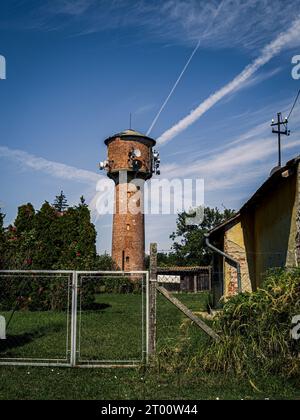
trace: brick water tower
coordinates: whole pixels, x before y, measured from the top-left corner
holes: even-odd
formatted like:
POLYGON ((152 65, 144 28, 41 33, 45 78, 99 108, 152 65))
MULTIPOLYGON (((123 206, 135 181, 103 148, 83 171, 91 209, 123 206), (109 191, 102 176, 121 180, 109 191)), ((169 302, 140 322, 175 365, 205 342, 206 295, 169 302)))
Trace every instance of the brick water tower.
POLYGON ((100 163, 100 169, 107 171, 107 176, 115 182, 115 204, 113 220, 112 245, 112 257, 116 264, 118 269, 125 271, 141 271, 145 269, 145 227, 144 204, 144 182, 151 178, 153 174, 160 174, 159 167, 160 162, 159 155, 153 148, 156 144, 156 141, 136 131, 130 129, 112 136, 105 140, 108 151, 108 156, 106 161, 100 163))

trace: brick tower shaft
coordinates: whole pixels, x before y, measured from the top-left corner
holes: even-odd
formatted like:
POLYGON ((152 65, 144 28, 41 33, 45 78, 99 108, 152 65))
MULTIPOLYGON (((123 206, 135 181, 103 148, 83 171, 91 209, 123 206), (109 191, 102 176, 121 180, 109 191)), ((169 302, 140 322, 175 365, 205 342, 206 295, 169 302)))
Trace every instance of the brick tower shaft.
POLYGON ((152 151, 156 143, 155 140, 133 130, 127 130, 110 137, 104 141, 108 149, 108 156, 106 161, 100 164, 100 169, 106 169, 108 177, 114 181, 115 185, 115 208, 113 220, 112 249, 112 257, 115 262, 118 269, 124 271, 143 271, 145 268, 145 228, 144 205, 144 186, 145 182, 152 177, 153 173, 159 173, 158 168, 159 164, 158 153, 152 151))
MULTIPOLYGON (((133 184, 117 184, 115 188, 115 210, 113 218, 112 254, 112 257, 119 269, 123 271, 142 271, 145 267, 145 219, 143 209, 143 191, 132 191, 134 187, 133 184), (138 195, 140 203, 140 211, 133 215, 129 210, 124 214, 121 208, 123 203, 125 207, 127 203, 122 199, 122 195, 127 196, 129 203, 136 203, 135 195, 138 195)), ((138 204, 137 209, 138 211, 139 203, 138 204)))

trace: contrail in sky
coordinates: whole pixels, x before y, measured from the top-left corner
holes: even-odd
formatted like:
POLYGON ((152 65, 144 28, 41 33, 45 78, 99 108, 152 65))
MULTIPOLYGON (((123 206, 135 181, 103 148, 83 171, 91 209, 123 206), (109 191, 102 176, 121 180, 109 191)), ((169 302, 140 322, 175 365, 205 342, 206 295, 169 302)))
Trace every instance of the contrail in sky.
POLYGON ((195 122, 217 103, 227 95, 236 91, 247 81, 263 66, 269 62, 272 58, 281 52, 286 45, 300 37, 300 14, 293 23, 290 29, 286 32, 281 34, 274 40, 262 49, 260 56, 243 70, 240 74, 218 91, 211 95, 187 116, 165 132, 159 137, 158 142, 160 145, 164 145, 195 122))
MULTIPOLYGON (((158 113, 154 119, 150 127, 147 132, 147 135, 150 135, 161 114, 168 103, 185 73, 189 66, 194 56, 198 50, 201 44, 201 40, 199 40, 196 46, 184 67, 178 78, 175 83, 166 99, 162 105, 158 113)), ((212 27, 224 4, 225 0, 223 0, 220 4, 216 10, 215 14, 203 35, 203 37, 207 34, 212 27)))

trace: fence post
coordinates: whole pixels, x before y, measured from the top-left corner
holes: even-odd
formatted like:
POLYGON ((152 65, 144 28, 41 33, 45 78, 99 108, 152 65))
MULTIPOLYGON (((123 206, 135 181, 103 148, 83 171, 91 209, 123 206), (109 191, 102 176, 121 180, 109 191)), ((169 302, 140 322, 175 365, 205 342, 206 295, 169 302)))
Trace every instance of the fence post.
POLYGON ((211 293, 212 289, 212 268, 213 267, 209 266, 209 290, 211 293))
POLYGON ((2 316, 0 316, 0 340, 5 340, 6 338, 6 321, 4 317, 2 316))
POLYGON ((197 279, 198 279, 197 275, 194 275, 194 293, 197 293, 198 291, 198 285, 197 282, 198 284, 197 279))
POLYGON ((150 357, 154 355, 156 350, 156 320, 157 298, 157 292, 156 288, 157 284, 157 244, 153 243, 150 246, 150 273, 149 296, 149 338, 148 343, 149 347, 148 349, 148 353, 150 357))
POLYGON ((74 271, 72 275, 72 305, 71 314, 72 312, 71 319, 71 358, 70 362, 72 367, 76 367, 77 337, 77 310, 78 288, 78 275, 76 271, 74 271))

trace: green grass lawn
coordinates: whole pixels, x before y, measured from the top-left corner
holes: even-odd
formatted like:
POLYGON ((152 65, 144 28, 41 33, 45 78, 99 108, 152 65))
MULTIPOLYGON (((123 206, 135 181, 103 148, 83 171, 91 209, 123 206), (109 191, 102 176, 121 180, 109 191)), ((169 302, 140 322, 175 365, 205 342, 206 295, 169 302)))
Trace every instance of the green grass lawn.
MULTIPOLYGON (((142 365, 140 368, 98 369, 86 369, 23 367, 0 367, 0 399, 217 399, 249 399, 280 398, 287 399, 300 397, 297 383, 273 378, 251 378, 257 389, 247 380, 219 375, 186 373, 163 370, 159 373, 157 369, 144 369, 142 365)), ((79 320, 81 338, 80 343, 80 357, 82 361, 111 360, 127 360, 140 359, 142 352, 142 306, 141 295, 133 295, 102 294, 97 296, 98 307, 91 311, 83 311, 79 320)), ((0 343, 0 357, 66 358, 66 333, 69 320, 66 313, 44 312, 17 312, 8 332, 9 339, 0 343)), ((187 343, 196 349, 198 345, 209 344, 208 338, 198 329, 185 320, 184 315, 163 297, 159 295, 157 315, 157 335, 158 353, 168 346, 175 347, 181 343, 187 343)), ((192 311, 202 311, 206 309, 207 298, 205 294, 183 294, 178 296, 192 311)))

